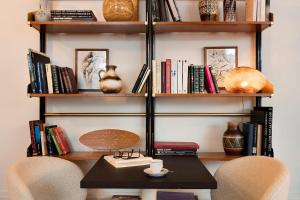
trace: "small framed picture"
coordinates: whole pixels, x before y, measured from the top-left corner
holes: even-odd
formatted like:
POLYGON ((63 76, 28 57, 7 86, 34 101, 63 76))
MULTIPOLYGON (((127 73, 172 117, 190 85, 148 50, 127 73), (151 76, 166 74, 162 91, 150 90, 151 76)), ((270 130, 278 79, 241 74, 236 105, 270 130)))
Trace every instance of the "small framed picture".
POLYGON ((204 50, 204 64, 212 67, 212 72, 215 76, 219 87, 224 87, 224 74, 234 68, 238 66, 238 47, 234 46, 231 46, 227 47, 205 47, 204 50))
POLYGON ((99 81, 101 76, 102 78, 106 70, 106 65, 109 65, 109 50, 107 49, 75 49, 75 76, 76 78, 79 91, 99 91, 100 85, 99 81))

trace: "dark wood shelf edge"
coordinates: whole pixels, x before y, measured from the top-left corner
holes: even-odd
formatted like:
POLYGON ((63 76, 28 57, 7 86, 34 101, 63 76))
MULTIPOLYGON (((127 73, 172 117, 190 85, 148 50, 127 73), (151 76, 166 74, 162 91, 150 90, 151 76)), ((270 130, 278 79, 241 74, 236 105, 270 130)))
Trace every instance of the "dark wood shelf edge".
MULTIPOLYGON (((59 156, 60 158, 65 159, 71 161, 81 161, 98 160, 101 156, 110 154, 108 153, 110 152, 101 152, 96 151, 92 152, 73 152, 66 155, 63 155, 59 156)), ((201 161, 227 161, 235 159, 240 157, 242 156, 231 156, 227 155, 223 152, 200 152, 199 151, 198 156, 201 161)))
POLYGON ((148 94, 142 93, 137 93, 139 94, 131 93, 127 93, 111 94, 107 94, 96 92, 91 92, 89 93, 84 93, 66 94, 38 94, 28 93, 28 96, 31 97, 66 97, 146 97, 147 95, 148 94))

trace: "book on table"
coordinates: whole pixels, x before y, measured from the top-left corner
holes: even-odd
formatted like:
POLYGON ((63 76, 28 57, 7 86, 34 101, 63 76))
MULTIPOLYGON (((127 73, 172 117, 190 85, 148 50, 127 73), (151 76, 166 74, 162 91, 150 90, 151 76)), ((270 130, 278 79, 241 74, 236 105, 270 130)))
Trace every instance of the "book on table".
POLYGON ((110 164, 116 168, 121 168, 128 167, 139 166, 148 165, 151 163, 152 159, 151 157, 146 157, 141 154, 137 153, 133 153, 132 157, 139 157, 137 158, 126 159, 120 158, 116 158, 112 155, 106 156, 104 156, 104 159, 110 164))

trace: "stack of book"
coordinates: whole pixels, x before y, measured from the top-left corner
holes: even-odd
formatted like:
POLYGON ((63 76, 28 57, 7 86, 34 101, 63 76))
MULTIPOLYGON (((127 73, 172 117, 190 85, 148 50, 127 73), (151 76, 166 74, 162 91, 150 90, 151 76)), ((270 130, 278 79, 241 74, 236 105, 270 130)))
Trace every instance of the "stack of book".
POLYGON ((108 156, 104 156, 104 159, 109 163, 116 168, 121 168, 128 167, 139 166, 148 165, 151 163, 152 159, 151 157, 145 157, 142 155, 138 153, 133 153, 133 156, 138 158, 125 159, 121 158, 114 158, 114 156, 112 155, 108 156))
POLYGON ((158 191, 157 194, 157 200, 198 200, 198 197, 193 194, 195 193, 187 192, 172 192, 162 191, 158 191))
POLYGON ((30 82, 29 92, 32 93, 48 94, 57 93, 55 94, 64 93, 78 93, 77 84, 74 74, 72 69, 67 67, 60 67, 53 65, 51 65, 49 57, 41 52, 37 52, 29 48, 29 52, 27 56, 28 60, 28 66, 29 70, 30 82))
POLYGON ((140 72, 136 81, 132 90, 132 93, 141 93, 142 91, 142 90, 146 84, 146 82, 149 76, 151 70, 150 69, 146 64, 144 64, 140 72))
POLYGON ((31 144, 32 154, 28 156, 30 156, 61 155, 69 154, 70 150, 69 144, 65 135, 61 128, 56 125, 50 125, 52 126, 45 125, 42 121, 38 120, 33 120, 35 121, 29 121, 30 132, 31 144))
POLYGON ((197 155, 197 150, 199 149, 199 145, 197 143, 191 142, 158 142, 160 141, 156 142, 155 143, 154 145, 155 155, 161 156, 170 155, 174 156, 175 155, 183 155, 181 156, 187 155, 191 156, 190 155, 194 156, 197 155))
POLYGON ((153 21, 157 22, 160 21, 169 21, 169 20, 171 17, 173 21, 182 21, 182 19, 179 12, 178 7, 175 0, 152 0, 152 15, 153 21))
POLYGON ((164 93, 171 94, 176 94, 199 93, 219 93, 219 90, 215 76, 212 72, 211 67, 194 65, 193 64, 189 65, 187 60, 180 60, 174 61, 170 59, 166 59, 166 61, 159 62, 161 61, 154 60, 152 64, 153 69, 153 93, 156 94, 164 93))
POLYGON ((269 19, 270 11, 270 0, 246 0, 246 21, 266 21, 269 19))
POLYGON ((97 19, 94 14, 92 10, 51 10, 51 20, 54 21, 97 21, 97 19))
POLYGON ((243 124, 243 131, 245 139, 245 143, 244 154, 247 155, 261 155, 265 156, 274 157, 274 154, 272 146, 272 128, 273 108, 271 107, 255 107, 251 112, 251 121, 243 124))

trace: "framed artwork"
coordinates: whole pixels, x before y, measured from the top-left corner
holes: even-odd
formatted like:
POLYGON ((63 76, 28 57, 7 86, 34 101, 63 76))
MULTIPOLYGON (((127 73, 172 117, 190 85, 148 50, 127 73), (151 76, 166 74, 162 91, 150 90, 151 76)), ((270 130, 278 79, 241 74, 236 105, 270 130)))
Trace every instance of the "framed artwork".
POLYGON ((231 46, 227 47, 205 47, 204 50, 204 61, 205 65, 208 65, 212 67, 212 72, 215 76, 219 87, 224 87, 224 77, 225 73, 238 66, 238 47, 234 46, 231 46))
POLYGON ((109 50, 107 49, 75 49, 75 76, 76 78, 79 91, 99 91, 100 85, 100 77, 104 77, 103 76, 106 70, 106 65, 109 65, 109 50))

